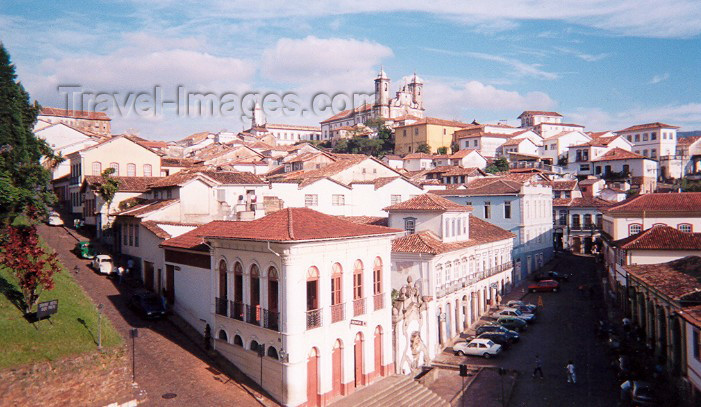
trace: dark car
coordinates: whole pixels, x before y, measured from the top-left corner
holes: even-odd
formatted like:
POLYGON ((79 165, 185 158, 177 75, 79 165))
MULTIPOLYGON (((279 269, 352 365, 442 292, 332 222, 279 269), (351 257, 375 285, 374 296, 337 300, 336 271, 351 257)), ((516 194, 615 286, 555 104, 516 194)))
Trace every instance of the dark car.
POLYGON ((503 326, 496 324, 489 324, 485 325, 482 325, 476 328, 476 335, 480 335, 486 333, 498 333, 505 334, 509 339, 513 343, 520 341, 520 335, 515 331, 508 329, 503 326))
POLYGON ((76 243, 73 252, 79 257, 85 259, 92 259, 96 257, 96 252, 94 246, 88 241, 80 241, 76 243))
POLYGON ((491 340, 495 343, 502 345, 502 347, 507 348, 513 343, 510 339, 508 335, 504 333, 494 332, 489 332, 487 333, 483 333, 476 338, 487 339, 491 340))
POLYGON ((146 318, 162 318, 168 313, 162 298, 152 293, 145 292, 143 293, 136 294, 132 296, 129 304, 131 308, 146 318))
POLYGON ((654 396, 651 384, 647 382, 627 380, 620 386, 621 390, 621 402, 628 403, 634 406, 654 406, 658 405, 654 396))
POLYGON ((497 319, 497 324, 498 324, 510 330, 514 330, 515 331, 520 332, 527 329, 527 322, 517 317, 509 316, 502 316, 497 319))
POLYGON ((558 281, 569 281, 569 274, 560 273, 555 271, 550 271, 546 273, 545 272, 541 272, 534 274, 533 279, 535 281, 553 280, 558 281))
POLYGON ((527 287, 530 292, 558 292, 560 287, 558 282, 553 280, 544 280, 531 284, 527 287))

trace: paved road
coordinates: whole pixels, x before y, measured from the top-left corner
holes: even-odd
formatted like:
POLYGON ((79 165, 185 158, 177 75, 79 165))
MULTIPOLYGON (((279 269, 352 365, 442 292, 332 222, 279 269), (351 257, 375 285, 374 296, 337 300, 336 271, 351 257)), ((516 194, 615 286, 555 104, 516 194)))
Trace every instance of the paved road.
POLYGON ((570 281, 563 284, 561 292, 555 293, 527 294, 524 300, 536 304, 542 300, 536 322, 522 335, 520 342, 495 359, 487 360, 475 357, 458 357, 444 353, 441 357, 456 362, 483 365, 493 365, 517 370, 521 373, 509 404, 511 407, 576 406, 609 407, 617 405, 618 389, 614 371, 609 368, 610 360, 603 342, 597 339, 594 327, 599 318, 598 304, 602 301, 600 290, 596 290, 592 299, 588 294, 582 296, 577 288, 582 284, 591 284, 597 282, 593 258, 567 255, 561 258, 556 270, 572 274, 570 281), (577 384, 567 384, 565 366, 570 358, 576 366, 577 384), (545 379, 532 379, 535 354, 541 355, 545 379))
POLYGON ((126 305, 126 299, 131 289, 126 283, 119 287, 114 281, 92 271, 88 266, 88 261, 79 259, 71 251, 77 240, 65 228, 51 227, 41 224, 38 229, 40 234, 50 246, 55 249, 64 265, 70 270, 79 267, 76 279, 96 304, 101 303, 105 305, 105 314, 126 340, 131 353, 130 327, 139 327, 139 336, 136 340, 136 381, 135 396, 145 401, 144 405, 247 406, 276 405, 261 395, 255 389, 256 385, 240 373, 232 378, 219 371, 214 365, 214 361, 196 344, 183 334, 169 321, 144 321, 133 313, 126 305), (174 398, 163 398, 165 394, 174 395, 174 398), (262 397, 262 404, 256 397, 262 397))

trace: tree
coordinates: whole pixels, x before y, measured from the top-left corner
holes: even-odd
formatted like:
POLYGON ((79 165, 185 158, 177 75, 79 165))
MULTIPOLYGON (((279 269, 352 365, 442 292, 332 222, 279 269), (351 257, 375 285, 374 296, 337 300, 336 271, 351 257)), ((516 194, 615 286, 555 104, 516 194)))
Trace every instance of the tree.
POLYGON ((107 217, 108 221, 105 227, 109 227, 109 218, 110 208, 117 191, 118 191, 121 183, 121 181, 116 179, 111 176, 115 171, 115 169, 111 167, 104 170, 101 174, 102 180, 98 186, 97 191, 100 197, 106 202, 107 206, 107 217))
POLYGON ((4 46, 0 42, 0 223, 7 225, 18 214, 26 213, 29 208, 34 208, 41 214, 45 214, 47 206, 55 202, 55 195, 49 190, 50 172, 39 163, 43 156, 53 162, 61 159, 56 157, 48 144, 33 134, 33 128, 40 106, 36 103, 30 103, 28 94, 16 79, 15 69, 4 46))
POLYGON ((457 141, 453 141, 451 144, 450 149, 451 147, 451 151, 453 154, 460 150, 459 144, 457 141))
POLYGON ((43 290, 52 290, 54 286, 53 275, 61 269, 56 253, 49 253, 40 245, 35 226, 8 226, 7 231, 7 236, 2 257, 2 264, 11 270, 17 279, 23 296, 25 314, 30 313, 36 304, 43 290))
POLYGON ((501 157, 496 160, 490 165, 485 168, 485 172, 492 173, 492 174, 502 172, 508 171, 510 167, 508 161, 505 157, 501 157))
POLYGON ((448 148, 444 146, 437 148, 437 154, 442 155, 443 155, 447 154, 448 150, 448 148))
POLYGON ((427 143, 422 143, 418 145, 416 149, 416 153, 424 153, 429 154, 430 152, 430 148, 427 143))

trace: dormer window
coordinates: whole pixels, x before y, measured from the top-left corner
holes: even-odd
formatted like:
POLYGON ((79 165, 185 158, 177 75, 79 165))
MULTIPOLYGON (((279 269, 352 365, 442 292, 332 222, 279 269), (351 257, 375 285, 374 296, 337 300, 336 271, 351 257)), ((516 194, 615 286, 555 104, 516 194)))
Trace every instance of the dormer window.
POLYGON ((406 217, 408 218, 404 218, 404 229, 411 234, 415 234, 416 218, 410 217, 406 217))

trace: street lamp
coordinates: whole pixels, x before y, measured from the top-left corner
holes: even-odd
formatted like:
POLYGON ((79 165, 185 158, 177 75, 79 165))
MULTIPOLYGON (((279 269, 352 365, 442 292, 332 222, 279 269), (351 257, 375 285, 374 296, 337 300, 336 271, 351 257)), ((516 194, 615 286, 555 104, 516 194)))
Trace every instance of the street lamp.
POLYGON ((105 306, 101 303, 97 306, 98 312, 98 350, 102 352, 101 335, 101 318, 104 307, 105 306))

